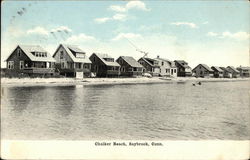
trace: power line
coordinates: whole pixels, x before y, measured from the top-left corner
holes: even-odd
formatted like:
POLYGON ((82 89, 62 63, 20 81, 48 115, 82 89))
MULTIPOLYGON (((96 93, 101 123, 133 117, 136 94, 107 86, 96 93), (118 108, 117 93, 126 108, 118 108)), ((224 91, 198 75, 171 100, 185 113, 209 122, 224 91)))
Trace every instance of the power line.
POLYGON ((127 39, 128 42, 135 48, 137 52, 143 53, 145 55, 142 57, 147 57, 147 56, 149 53, 141 50, 134 44, 128 39, 125 37, 123 38, 127 39))

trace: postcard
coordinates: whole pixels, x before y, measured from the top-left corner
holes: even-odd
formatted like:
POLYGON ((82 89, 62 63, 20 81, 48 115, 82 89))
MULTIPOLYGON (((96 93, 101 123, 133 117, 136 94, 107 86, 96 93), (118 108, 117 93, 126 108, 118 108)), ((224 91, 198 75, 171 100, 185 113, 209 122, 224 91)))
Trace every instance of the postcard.
POLYGON ((4 0, 1 6, 1 139, 1 159, 176 159, 180 160, 185 159, 249 159, 250 134, 250 57, 249 53, 250 27, 250 9, 248 1, 171 1, 167 0, 153 1, 134 0, 128 1, 115 0, 53 1, 20 1, 4 0))

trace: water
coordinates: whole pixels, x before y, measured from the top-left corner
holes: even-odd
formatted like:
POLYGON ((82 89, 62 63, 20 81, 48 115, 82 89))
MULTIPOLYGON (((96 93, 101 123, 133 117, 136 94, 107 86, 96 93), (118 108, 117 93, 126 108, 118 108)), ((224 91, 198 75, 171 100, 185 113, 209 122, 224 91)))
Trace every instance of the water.
POLYGON ((191 82, 181 83, 113 85, 101 85, 85 86, 81 85, 63 86, 27 86, 23 87, 11 86, 2 86, 2 114, 1 118, 2 122, 2 138, 6 139, 41 140, 49 140, 53 139, 62 140, 90 140, 97 139, 152 140, 209 140, 213 139, 232 140, 249 140, 250 126, 249 118, 250 112, 249 104, 250 86, 250 81, 239 81, 237 82, 205 82, 200 86, 193 87, 191 82))

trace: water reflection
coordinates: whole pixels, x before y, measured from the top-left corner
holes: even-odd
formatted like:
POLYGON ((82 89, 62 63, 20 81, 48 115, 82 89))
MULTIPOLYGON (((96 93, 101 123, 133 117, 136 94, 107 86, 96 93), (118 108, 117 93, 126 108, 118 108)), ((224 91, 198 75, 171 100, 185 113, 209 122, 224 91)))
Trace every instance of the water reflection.
POLYGON ((201 87, 194 87, 189 83, 185 83, 181 85, 175 83, 167 84, 100 85, 86 86, 79 85, 63 86, 3 87, 4 95, 2 101, 4 108, 2 109, 3 117, 3 137, 10 139, 70 139, 68 140, 90 139, 185 139, 249 139, 250 124, 249 119, 249 104, 248 95, 250 88, 249 82, 235 82, 229 83, 216 82, 203 84, 201 87))

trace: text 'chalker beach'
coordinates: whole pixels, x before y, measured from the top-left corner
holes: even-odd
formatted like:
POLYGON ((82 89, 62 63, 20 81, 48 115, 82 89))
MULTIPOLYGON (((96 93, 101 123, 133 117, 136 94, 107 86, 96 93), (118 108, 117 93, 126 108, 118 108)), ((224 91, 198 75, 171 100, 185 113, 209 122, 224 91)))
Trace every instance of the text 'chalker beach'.
POLYGON ((160 142, 95 142, 95 146, 135 146, 133 147, 142 146, 162 146, 164 145, 160 142))

